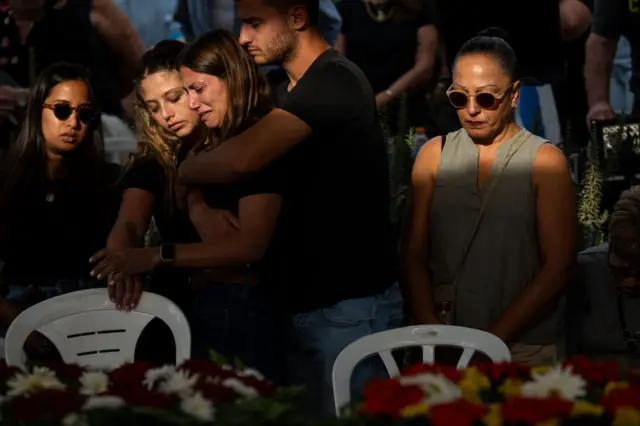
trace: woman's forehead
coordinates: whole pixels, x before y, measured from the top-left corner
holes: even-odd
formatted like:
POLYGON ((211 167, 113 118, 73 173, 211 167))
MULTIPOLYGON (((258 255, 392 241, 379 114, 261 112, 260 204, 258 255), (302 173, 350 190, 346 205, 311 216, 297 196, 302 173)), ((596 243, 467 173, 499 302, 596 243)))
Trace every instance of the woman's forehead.
POLYGON ((465 86, 469 84, 476 87, 487 85, 501 86, 509 83, 510 78, 502 67, 499 61, 488 55, 480 54, 468 54, 459 58, 455 65, 453 72, 453 78, 454 82, 465 86))

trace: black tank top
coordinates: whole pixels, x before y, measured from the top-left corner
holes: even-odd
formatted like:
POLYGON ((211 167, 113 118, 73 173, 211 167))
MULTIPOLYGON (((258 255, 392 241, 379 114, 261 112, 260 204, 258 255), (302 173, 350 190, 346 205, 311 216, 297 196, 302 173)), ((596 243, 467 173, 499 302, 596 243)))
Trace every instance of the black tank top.
POLYGON ((35 24, 27 39, 27 45, 33 47, 34 68, 37 73, 51 64, 60 61, 80 64, 88 68, 91 73, 91 81, 100 108, 103 112, 122 117, 123 111, 118 94, 116 61, 110 60, 109 51, 92 24, 90 17, 92 6, 92 0, 69 0, 61 9, 51 9, 41 21, 35 24))

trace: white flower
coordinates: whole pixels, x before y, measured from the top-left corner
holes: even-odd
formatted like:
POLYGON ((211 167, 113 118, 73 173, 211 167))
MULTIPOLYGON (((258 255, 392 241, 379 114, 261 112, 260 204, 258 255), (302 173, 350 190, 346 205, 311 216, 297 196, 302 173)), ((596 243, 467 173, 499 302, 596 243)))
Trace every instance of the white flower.
POLYGON ((62 425, 65 426, 89 426, 89 424, 88 420, 86 416, 75 413, 71 413, 67 415, 66 415, 62 421, 62 425))
POLYGON ((159 385, 159 391, 165 393, 170 394, 175 393, 184 396, 191 395, 193 391, 193 387, 198 379, 198 375, 189 376, 185 371, 175 371, 171 374, 159 385))
POLYGON ((65 387, 63 383, 58 379, 53 371, 45 367, 35 367, 30 374, 19 373, 8 381, 6 382, 9 389, 7 396, 11 397, 46 389, 64 389, 65 387))
POLYGON ((265 379, 263 375, 258 371, 254 369, 248 368, 245 369, 237 373, 240 377, 253 377, 259 380, 263 380, 265 379))
POLYGON ((558 366, 542 374, 534 372, 532 374, 533 380, 523 384, 521 388, 521 394, 526 397, 543 398, 551 396, 558 396, 569 401, 573 401, 586 395, 586 382, 583 378, 572 373, 572 367, 566 367, 558 366))
POLYGON ((462 394, 460 389, 457 385, 440 374, 432 374, 427 373, 412 376, 400 377, 400 384, 406 386, 417 386, 425 393, 424 403, 428 405, 435 405, 449 403, 457 400, 461 398, 462 394))
POLYGON ((172 375, 176 372, 176 368, 174 366, 166 365, 165 366, 148 370, 145 375, 145 378, 143 384, 151 391, 159 381, 165 381, 172 375))
POLYGON ((97 395, 108 391, 109 379, 108 375, 102 372, 94 371, 90 371, 83 373, 79 380, 81 385, 80 393, 84 395, 97 395))
POLYGON ((89 397, 85 402, 82 408, 83 410, 87 411, 95 409, 117 409, 125 405, 125 401, 121 398, 116 396, 110 395, 98 395, 89 397))
POLYGON ((235 378, 226 378, 222 383, 222 385, 231 389, 242 396, 248 398, 258 396, 257 390, 252 387, 246 385, 239 380, 235 378))
POLYGON ((180 406, 183 411, 193 417, 203 421, 212 421, 214 418, 215 410, 211 401, 204 398, 201 393, 197 393, 183 399, 180 406))

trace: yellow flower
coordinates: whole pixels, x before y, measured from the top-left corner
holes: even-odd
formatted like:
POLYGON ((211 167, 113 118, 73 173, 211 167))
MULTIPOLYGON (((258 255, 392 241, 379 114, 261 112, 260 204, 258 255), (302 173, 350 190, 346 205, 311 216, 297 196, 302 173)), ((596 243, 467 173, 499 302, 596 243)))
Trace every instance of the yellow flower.
POLYGON ((488 411, 483 419, 483 423, 487 426, 502 426, 501 404, 492 404, 488 407, 488 411))
POLYGON ((521 393, 521 389, 522 383, 520 380, 508 378, 502 384, 498 389, 501 393, 507 397, 519 396, 521 393))
POLYGON ((406 418, 412 418, 417 417, 426 416, 429 410, 429 406, 423 403, 420 403, 412 405, 403 408, 400 412, 401 417, 406 418))
POLYGON ((574 417, 581 416, 592 416, 599 417, 604 411, 603 407, 597 404, 595 404, 585 401, 574 401, 571 415, 574 417))
POLYGON ((537 423, 536 426, 559 426, 560 424, 559 420, 555 419, 551 419, 540 423, 537 423))
POLYGON ((608 382, 603 393, 608 394, 614 390, 619 389, 623 389, 629 387, 629 383, 625 382, 608 382))
POLYGON ((531 368, 531 373, 536 373, 541 375, 545 374, 551 370, 553 368, 550 366, 535 366, 531 368))
POLYGON ((459 388, 461 389, 463 398, 469 402, 474 403, 481 403, 480 394, 481 390, 490 388, 491 384, 487 376, 482 373, 475 367, 470 367, 462 371, 462 377, 458 384, 459 388))
POLYGON ((640 426, 640 412, 634 408, 624 407, 626 408, 621 408, 616 411, 614 419, 612 426, 640 426))

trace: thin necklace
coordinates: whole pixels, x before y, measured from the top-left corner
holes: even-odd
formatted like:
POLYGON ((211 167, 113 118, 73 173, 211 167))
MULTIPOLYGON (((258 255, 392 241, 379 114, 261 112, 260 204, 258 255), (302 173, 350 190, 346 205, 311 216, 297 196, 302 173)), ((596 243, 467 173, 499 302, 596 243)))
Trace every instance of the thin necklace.
POLYGON ((370 18, 377 22, 384 22, 390 19, 393 15, 395 11, 395 7, 391 7, 391 8, 387 14, 379 7, 375 7, 376 11, 374 12, 371 2, 365 0, 365 6, 368 14, 370 18))

